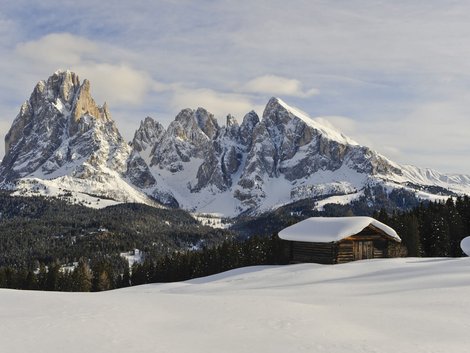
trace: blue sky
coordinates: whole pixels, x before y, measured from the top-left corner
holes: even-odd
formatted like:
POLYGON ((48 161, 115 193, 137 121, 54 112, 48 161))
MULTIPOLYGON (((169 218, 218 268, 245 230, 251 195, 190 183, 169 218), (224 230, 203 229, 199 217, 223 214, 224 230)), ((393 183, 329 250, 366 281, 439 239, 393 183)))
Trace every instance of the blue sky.
MULTIPOLYGON (((277 96, 315 117, 322 117, 360 143, 371 147, 397 162, 433 168, 445 172, 470 174, 470 26, 468 19, 470 3, 463 1, 369 1, 359 0, 339 1, 183 1, 61 1, 0 1, 0 139, 4 138, 22 102, 28 98, 36 82, 49 76, 58 68, 75 70, 82 79, 90 79, 94 96, 99 103, 107 102, 122 134, 129 140, 142 119, 149 115, 167 125, 182 108, 202 106, 214 113, 221 123, 229 112, 240 120, 251 108, 261 113, 270 96, 277 96)), ((5 153, 1 145, 0 157, 5 153)))

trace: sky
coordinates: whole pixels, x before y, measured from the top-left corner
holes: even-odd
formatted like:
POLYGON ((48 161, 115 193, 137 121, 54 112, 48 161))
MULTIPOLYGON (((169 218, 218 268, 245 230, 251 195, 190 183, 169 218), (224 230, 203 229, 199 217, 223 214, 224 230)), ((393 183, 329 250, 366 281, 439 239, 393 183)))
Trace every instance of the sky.
MULTIPOLYGON (((431 168, 442 172, 470 174, 470 21, 470 1, 409 0, 405 1, 325 0, 238 0, 198 0, 72 1, 32 0, 0 1, 0 138, 2 141, 22 103, 29 97, 36 83, 47 78, 57 69, 69 69, 90 80, 92 93, 99 105, 106 101, 121 133, 130 141, 141 120, 150 115, 166 127, 181 109, 203 107, 215 114, 222 125, 230 112, 240 121, 246 113, 254 109, 259 115, 271 96, 276 96, 316 118, 320 117, 363 145, 368 146, 397 162, 431 168)), ((0 160, 4 154, 4 144, 0 142, 0 160)))

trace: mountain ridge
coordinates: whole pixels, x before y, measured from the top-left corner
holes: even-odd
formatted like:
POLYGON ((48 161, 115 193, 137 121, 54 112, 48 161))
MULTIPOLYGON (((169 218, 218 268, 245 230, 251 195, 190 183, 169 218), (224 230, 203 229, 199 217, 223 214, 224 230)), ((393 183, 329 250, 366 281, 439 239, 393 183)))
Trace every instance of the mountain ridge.
POLYGON ((22 106, 5 139, 6 153, 0 165, 0 187, 12 189, 21 194, 39 193, 51 196, 72 195, 69 200, 78 199, 93 207, 101 207, 120 202, 135 202, 181 208, 197 212, 220 213, 227 216, 235 216, 244 213, 258 213, 306 198, 319 201, 317 208, 328 202, 328 197, 338 197, 331 202, 348 202, 363 195, 366 188, 380 186, 386 193, 396 189, 404 190, 419 199, 440 199, 457 194, 470 194, 470 176, 455 174, 449 175, 426 169, 396 163, 365 146, 361 145, 337 130, 321 124, 296 108, 291 107, 279 98, 273 97, 269 100, 261 118, 253 111, 246 114, 240 125, 235 117, 227 115, 226 124, 221 126, 212 114, 203 108, 181 110, 167 128, 148 116, 143 120, 130 143, 125 142, 111 117, 107 104, 97 105, 91 95, 90 81, 85 80, 81 84, 78 75, 70 71, 57 71, 46 81, 39 81, 30 97, 22 106), (342 195, 347 196, 344 200, 337 200, 342 195))

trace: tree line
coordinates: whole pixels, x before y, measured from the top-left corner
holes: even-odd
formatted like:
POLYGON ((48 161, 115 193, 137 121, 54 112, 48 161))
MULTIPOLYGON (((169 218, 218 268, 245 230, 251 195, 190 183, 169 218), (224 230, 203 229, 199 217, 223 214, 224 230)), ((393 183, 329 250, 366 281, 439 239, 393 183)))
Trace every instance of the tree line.
POLYGON ((35 290, 87 292, 92 291, 100 291, 156 282, 162 283, 180 281, 210 275, 240 267, 259 265, 272 265, 287 264, 289 260, 284 241, 275 236, 267 237, 255 237, 242 241, 238 241, 234 239, 227 240, 218 246, 196 250, 178 251, 163 257, 156 257, 147 256, 143 264, 135 263, 130 270, 125 260, 117 268, 110 259, 102 259, 98 261, 89 261, 82 258, 74 270, 65 270, 57 261, 48 266, 41 264, 39 269, 17 269, 10 267, 0 267, 0 287, 7 288, 35 290))
MULTIPOLYGON (((25 268, 8 266, 0 267, 0 287, 10 288, 69 291, 99 291, 148 283, 180 281, 210 275, 244 266, 285 264, 289 262, 288 243, 282 240, 275 233, 270 236, 252 236, 248 238, 238 238, 230 237, 221 243, 211 246, 202 243, 197 250, 179 249, 163 255, 159 252, 147 251, 144 263, 137 263, 130 269, 126 261, 118 255, 101 252, 90 257, 82 257, 75 270, 62 270, 61 262, 57 259, 47 265, 43 263, 25 268)), ((384 209, 374 213, 373 217, 396 229, 408 251, 408 256, 419 257, 457 257, 463 255, 459 242, 465 237, 470 235, 470 197, 464 196, 442 202, 434 202, 422 203, 417 207, 409 211, 398 211, 388 212, 384 209)), ((298 219, 285 217, 284 222, 292 223, 298 219)))
MULTIPOLYGON (((111 255, 114 259, 119 258, 119 254, 136 248, 144 251, 152 256, 161 256, 198 245, 214 246, 233 236, 232 232, 200 225, 189 213, 182 210, 161 209, 141 204, 122 204, 99 209, 93 209, 78 205, 69 204, 62 200, 39 197, 13 197, 4 191, 0 191, 0 267, 4 266, 21 269, 36 268, 42 263, 48 266, 57 261, 62 264, 76 262, 81 258, 101 259, 111 255)), ((114 266, 118 265, 114 260, 114 266)))
POLYGON ((373 216, 380 221, 394 228, 400 236, 408 251, 408 256, 419 257, 459 257, 464 255, 460 247, 460 243, 462 239, 470 235, 470 198, 466 196, 454 198, 450 198, 444 202, 437 202, 421 203, 418 207, 406 212, 394 212, 390 215, 384 210, 375 213, 373 216))

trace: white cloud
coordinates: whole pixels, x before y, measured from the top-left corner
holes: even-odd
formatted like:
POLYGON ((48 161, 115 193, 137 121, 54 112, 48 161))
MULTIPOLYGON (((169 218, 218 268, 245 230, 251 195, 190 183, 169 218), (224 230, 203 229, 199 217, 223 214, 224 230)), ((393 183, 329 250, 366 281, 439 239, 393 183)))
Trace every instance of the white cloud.
POLYGON ((112 107, 118 108, 120 106, 130 104, 135 105, 142 104, 148 92, 154 84, 148 74, 123 64, 116 65, 104 63, 94 63, 92 64, 83 64, 71 66, 72 70, 78 73, 85 78, 89 79, 92 84, 93 94, 99 102, 108 101, 112 107))
POLYGON ((0 14, 0 45, 7 45, 7 44, 12 42, 16 39, 17 29, 16 23, 12 20, 7 18, 1 13, 0 14))
POLYGON ((408 112, 398 117, 386 113, 382 116, 375 119, 356 121, 350 124, 350 119, 333 120, 333 123, 348 135, 360 143, 369 147, 400 163, 409 164, 437 169, 441 172, 464 173, 468 174, 469 166, 468 161, 470 121, 470 108, 467 103, 470 98, 469 95, 460 93, 445 99, 415 103, 408 112))
POLYGON ((57 69, 70 69, 76 72, 82 79, 86 78, 91 81, 93 94, 99 102, 107 101, 112 108, 130 104, 135 105, 142 104, 147 94, 156 84, 148 73, 137 69, 124 60, 132 56, 132 53, 127 53, 119 48, 78 36, 67 33, 54 33, 35 40, 18 44, 15 50, 15 59, 21 61, 16 64, 23 67, 28 66, 31 72, 31 88, 34 84, 33 76, 38 76, 44 79, 57 69))
POLYGON ((292 96, 306 98, 318 94, 319 90, 312 88, 313 89, 304 90, 300 81, 295 79, 291 79, 274 75, 263 75, 255 78, 249 81, 244 85, 243 90, 246 92, 279 96, 292 96))
POLYGON ((39 39, 18 44, 16 50, 18 55, 25 60, 38 64, 57 67, 66 64, 66 66, 74 65, 82 63, 88 56, 96 54, 99 49, 99 45, 88 39, 77 36, 67 33, 53 33, 40 38, 39 39))

